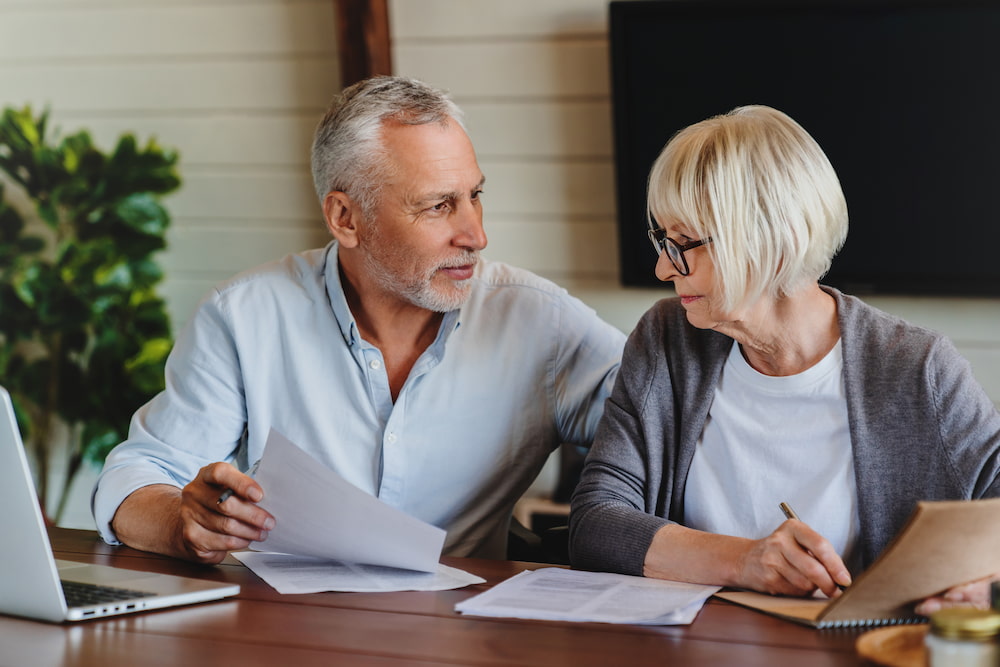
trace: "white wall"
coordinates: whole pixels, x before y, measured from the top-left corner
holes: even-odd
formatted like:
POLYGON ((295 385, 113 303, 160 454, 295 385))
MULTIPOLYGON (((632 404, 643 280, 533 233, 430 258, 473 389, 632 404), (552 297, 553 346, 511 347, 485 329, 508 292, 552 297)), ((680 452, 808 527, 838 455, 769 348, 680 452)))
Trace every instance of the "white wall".
MULTIPOLYGON (((169 275, 164 288, 175 323, 185 322, 200 295, 218 280, 259 262, 327 241, 308 177, 308 149, 313 126, 338 86, 331 0, 0 0, 0 105, 51 104, 54 121, 68 131, 87 126, 106 148, 119 133, 130 130, 180 150, 184 187, 166 202, 174 220, 162 262, 169 275)), ((622 289, 618 284, 605 1, 597 0, 394 0, 390 2, 395 70, 450 90, 466 111, 468 125, 487 176, 485 203, 490 257, 530 268, 568 287, 626 332, 651 303, 671 290, 622 289)), ((1000 300, 905 298, 879 298, 871 303, 952 336, 995 401, 1000 403, 1000 300)), ((73 507, 77 522, 90 522, 85 502, 73 507)))
POLYGON ((308 153, 313 125, 339 87, 332 0, 0 0, 0 105, 51 106, 53 122, 67 133, 83 128, 91 129, 99 145, 109 150, 121 132, 134 131, 142 141, 154 135, 162 145, 178 149, 184 186, 165 202, 173 218, 168 251, 160 257, 168 276, 164 288, 176 323, 186 320, 200 295, 215 282, 243 268, 290 251, 326 242, 308 172, 308 153))

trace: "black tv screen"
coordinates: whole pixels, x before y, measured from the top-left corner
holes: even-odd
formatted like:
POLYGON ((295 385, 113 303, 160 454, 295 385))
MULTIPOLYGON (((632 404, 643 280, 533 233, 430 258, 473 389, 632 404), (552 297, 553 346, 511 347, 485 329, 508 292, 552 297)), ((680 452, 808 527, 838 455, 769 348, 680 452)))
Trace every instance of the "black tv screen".
POLYGON ((824 282, 854 293, 1000 296, 1000 18, 1000 2, 937 1, 741 2, 714 0, 621 1, 610 3, 610 45, 621 273, 625 286, 660 285, 653 274, 656 257, 646 237, 646 188, 649 169, 669 137, 685 126, 745 104, 766 104, 788 113, 816 138, 836 168, 848 203, 850 228, 847 242, 824 282))

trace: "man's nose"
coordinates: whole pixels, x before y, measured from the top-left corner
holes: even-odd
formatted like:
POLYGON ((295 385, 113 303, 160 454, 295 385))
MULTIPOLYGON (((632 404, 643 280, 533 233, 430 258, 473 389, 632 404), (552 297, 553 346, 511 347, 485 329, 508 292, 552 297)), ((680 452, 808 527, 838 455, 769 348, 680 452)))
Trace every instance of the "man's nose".
POLYGON ((460 207, 456 215, 456 237, 453 244, 475 250, 482 250, 487 246, 488 240, 484 228, 482 210, 477 203, 470 201, 465 201, 460 207))

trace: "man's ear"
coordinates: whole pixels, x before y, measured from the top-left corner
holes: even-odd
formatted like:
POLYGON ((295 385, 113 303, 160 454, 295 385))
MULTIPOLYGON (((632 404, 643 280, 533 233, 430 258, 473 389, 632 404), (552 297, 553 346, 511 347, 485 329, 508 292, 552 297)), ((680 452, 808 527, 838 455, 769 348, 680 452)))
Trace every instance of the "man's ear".
POLYGON ((329 191, 323 201, 323 212, 327 228, 343 248, 352 248, 358 245, 358 234, 357 223, 360 218, 360 212, 358 207, 347 194, 341 191, 329 191))

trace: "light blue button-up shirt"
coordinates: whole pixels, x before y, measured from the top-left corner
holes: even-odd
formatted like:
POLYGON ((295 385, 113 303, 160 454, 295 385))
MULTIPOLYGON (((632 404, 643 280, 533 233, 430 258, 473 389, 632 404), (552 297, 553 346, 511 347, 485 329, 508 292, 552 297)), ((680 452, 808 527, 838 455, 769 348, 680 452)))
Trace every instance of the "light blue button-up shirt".
POLYGON ((561 288, 526 271, 484 260, 478 264, 470 296, 463 308, 445 314, 435 341, 416 362, 394 403, 380 350, 362 339, 341 288, 335 244, 293 255, 238 276, 210 292, 177 340, 166 367, 166 390, 135 413, 127 440, 110 453, 91 502, 98 528, 106 542, 118 543, 109 523, 122 500, 141 486, 162 483, 184 486, 205 465, 224 459, 244 469, 261 456, 269 430, 276 429, 354 485, 409 514, 446 530, 445 554, 503 558, 512 506, 534 479, 552 450, 562 442, 589 445, 618 367, 625 336, 561 288))

